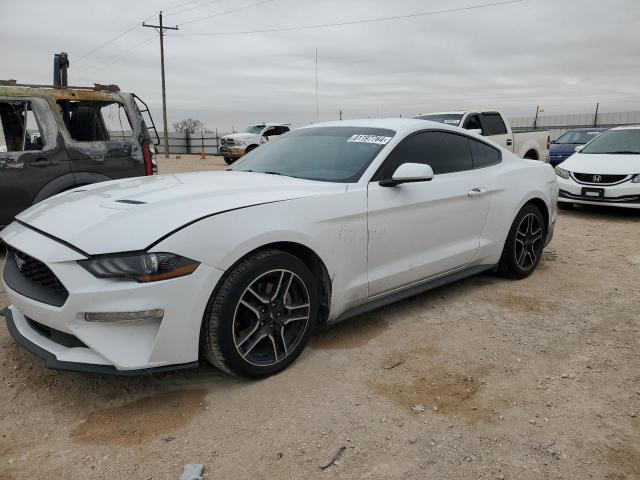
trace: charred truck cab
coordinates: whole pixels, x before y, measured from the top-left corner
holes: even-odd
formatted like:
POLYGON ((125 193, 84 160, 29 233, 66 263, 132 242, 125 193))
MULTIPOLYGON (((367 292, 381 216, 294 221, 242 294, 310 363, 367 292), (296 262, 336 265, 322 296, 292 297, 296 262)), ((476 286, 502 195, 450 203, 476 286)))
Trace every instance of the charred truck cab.
POLYGON ((151 116, 147 115, 148 127, 142 113, 150 113, 145 103, 132 93, 122 93, 116 85, 96 85, 92 87, 70 87, 64 86, 22 85, 10 80, 0 82, 0 229, 9 224, 18 213, 32 205, 61 192, 88 184, 116 179, 157 174, 155 147, 158 138, 151 116))

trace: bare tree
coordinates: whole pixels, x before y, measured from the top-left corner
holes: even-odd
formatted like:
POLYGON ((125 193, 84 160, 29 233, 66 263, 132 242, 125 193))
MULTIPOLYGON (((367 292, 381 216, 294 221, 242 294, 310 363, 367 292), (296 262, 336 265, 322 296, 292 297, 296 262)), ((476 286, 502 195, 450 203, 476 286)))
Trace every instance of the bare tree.
POLYGON ((173 127, 176 132, 182 134, 193 134, 202 130, 204 125, 201 121, 196 119, 188 118, 189 119, 179 121, 173 123, 173 127))

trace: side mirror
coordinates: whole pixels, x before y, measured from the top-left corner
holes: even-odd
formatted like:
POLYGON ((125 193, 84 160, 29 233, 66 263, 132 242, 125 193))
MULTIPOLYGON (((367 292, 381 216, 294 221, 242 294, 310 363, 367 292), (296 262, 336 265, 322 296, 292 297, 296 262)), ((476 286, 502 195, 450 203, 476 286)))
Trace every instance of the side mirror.
POLYGON ((480 129, 468 129, 468 131, 482 136, 482 130, 480 129))
POLYGON ((434 176, 434 173, 432 169, 429 165, 416 163, 404 163, 397 168, 391 179, 379 181, 379 185, 385 187, 391 187, 406 183, 426 182, 432 180, 434 176))
POLYGON ((582 149, 583 151, 584 145, 579 145, 575 147, 575 151, 576 153, 581 151, 582 149))

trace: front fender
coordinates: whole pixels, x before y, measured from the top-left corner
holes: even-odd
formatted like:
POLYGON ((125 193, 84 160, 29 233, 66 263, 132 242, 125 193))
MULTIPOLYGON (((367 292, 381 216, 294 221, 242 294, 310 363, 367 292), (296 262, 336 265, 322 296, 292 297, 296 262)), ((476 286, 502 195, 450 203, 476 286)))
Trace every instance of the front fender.
POLYGON ((367 286, 366 268, 367 252, 366 191, 357 191, 297 199, 249 207, 209 217, 183 228, 154 246, 153 251, 165 251, 185 256, 222 270, 227 270, 246 255, 267 245, 278 242, 290 242, 304 246, 316 253, 326 267, 332 282, 331 316, 339 314, 342 309, 354 302, 366 298, 367 286))

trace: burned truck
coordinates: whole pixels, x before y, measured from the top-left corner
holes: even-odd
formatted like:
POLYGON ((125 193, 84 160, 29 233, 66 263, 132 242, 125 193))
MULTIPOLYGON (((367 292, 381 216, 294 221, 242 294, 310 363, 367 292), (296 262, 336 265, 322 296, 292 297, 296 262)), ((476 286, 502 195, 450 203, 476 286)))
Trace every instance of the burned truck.
POLYGON ((15 215, 30 206, 58 193, 88 184, 122 178, 157 174, 156 156, 157 132, 145 103, 134 94, 121 92, 117 86, 96 84, 92 87, 81 87, 34 85, 19 84, 13 80, 0 81, 0 229, 11 222, 15 215))

